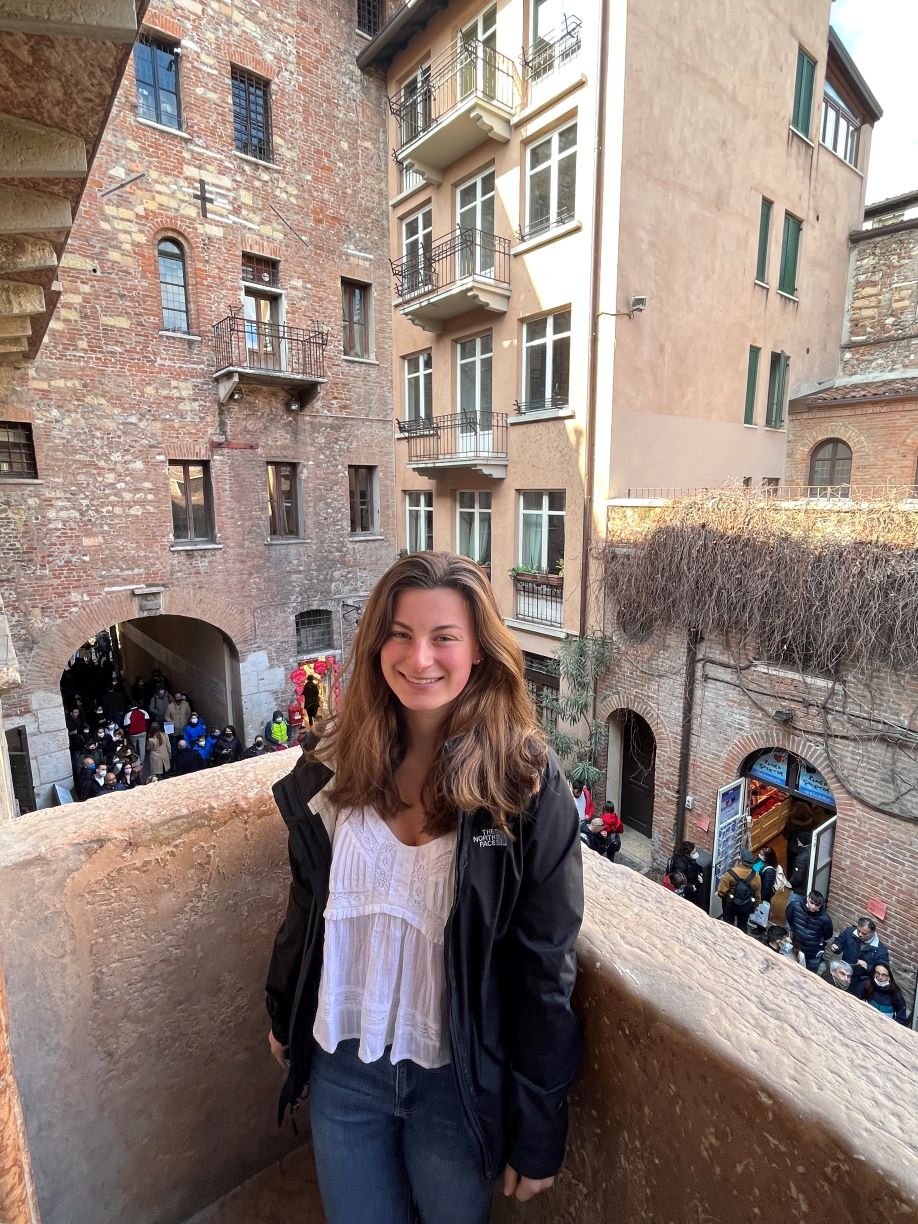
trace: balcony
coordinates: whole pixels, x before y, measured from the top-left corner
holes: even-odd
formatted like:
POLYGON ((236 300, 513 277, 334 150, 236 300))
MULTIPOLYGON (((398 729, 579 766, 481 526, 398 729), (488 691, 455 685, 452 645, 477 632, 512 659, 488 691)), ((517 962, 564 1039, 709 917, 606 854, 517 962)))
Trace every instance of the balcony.
MULTIPOLYGON (((256 1224, 322 1224, 304 1109, 298 1136, 275 1127, 273 1113, 282 1075, 268 1055, 262 984, 271 940, 282 919, 289 878, 284 827, 274 807, 269 785, 292 767, 288 752, 84 804, 40 812, 0 827, 0 947, 7 988, 8 1017, 0 993, 0 1121, 18 1083, 25 1126, 0 1125, 0 1218, 7 1224, 36 1224, 20 1185, 29 1181, 27 1137, 43 1224, 256 1224)), ((729 1222, 750 1219, 750 1204, 767 1204, 762 1219, 847 1224, 914 1219, 918 1210, 918 1151, 914 1143, 914 1102, 918 1097, 917 1036, 631 870, 584 851, 586 912, 578 946, 579 976, 574 1002, 584 1022, 587 1055, 571 1096, 568 1158, 554 1188, 524 1208, 495 1194, 495 1224, 511 1221, 729 1222)))
POLYGON ((309 403, 326 379, 324 356, 329 332, 317 324, 310 330, 284 325, 247 319, 235 311, 213 326, 216 370, 213 376, 222 403, 233 396, 240 382, 279 386, 292 391, 301 404, 309 403))
POLYGON ((517 620, 556 627, 563 626, 563 579, 560 575, 539 573, 517 573, 513 575, 515 591, 515 615, 517 620))
POLYGON ((477 40, 460 38, 431 64, 430 68, 389 99, 390 109, 399 124, 400 142, 395 151, 397 160, 420 174, 430 183, 442 183, 444 169, 488 139, 508 144, 511 133, 511 121, 518 99, 518 88, 515 65, 509 57, 477 40))
POLYGON ((421 474, 431 478, 443 474, 444 470, 467 469, 496 480, 505 477, 508 462, 507 441, 507 414, 478 411, 397 422, 400 434, 408 440, 408 465, 421 474))
POLYGON ((510 298, 510 240, 485 231, 457 228, 453 233, 419 252, 414 252, 391 264, 397 298, 396 305, 403 315, 423 330, 434 333, 442 331, 444 321, 480 308, 499 314, 507 312, 510 298))
POLYGON ((581 48, 582 21, 579 17, 564 16, 560 27, 548 33, 540 35, 521 55, 524 77, 528 85, 550 76, 579 55, 581 48))

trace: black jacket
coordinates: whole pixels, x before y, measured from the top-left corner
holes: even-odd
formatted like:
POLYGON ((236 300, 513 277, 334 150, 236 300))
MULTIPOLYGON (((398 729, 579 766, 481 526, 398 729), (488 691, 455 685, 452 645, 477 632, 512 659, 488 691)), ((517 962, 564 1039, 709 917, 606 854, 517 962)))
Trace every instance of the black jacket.
MULTIPOLYGON (((562 1164, 567 1127, 567 1093, 581 1059, 581 1027, 569 1004, 576 973, 574 946, 584 911, 577 809, 557 759, 551 755, 540 790, 521 817, 512 843, 484 813, 461 813, 457 841, 455 904, 446 925, 444 945, 452 1065, 468 1125, 478 1140, 485 1176, 495 1177, 507 1161, 522 1177, 552 1177, 562 1164)), ((279 1102, 279 1118, 302 1097, 308 1082, 324 941, 324 911, 328 893, 331 847, 327 825, 310 804, 330 779, 333 771, 303 756, 273 791, 287 828, 292 880, 285 919, 277 935, 266 985, 268 1009, 275 1037, 288 1048, 290 1071, 279 1102)))
POLYGON ((832 938, 833 928, 831 920, 824 906, 814 913, 809 912, 803 899, 793 899, 787 906, 785 921, 797 939, 800 947, 808 960, 814 959, 816 955, 822 952, 826 944, 832 938))

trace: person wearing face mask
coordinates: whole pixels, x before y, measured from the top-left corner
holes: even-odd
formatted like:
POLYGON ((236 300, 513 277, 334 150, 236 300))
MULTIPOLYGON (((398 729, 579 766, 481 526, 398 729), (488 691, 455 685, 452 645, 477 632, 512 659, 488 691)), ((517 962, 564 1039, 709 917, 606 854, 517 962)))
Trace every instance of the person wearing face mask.
POLYGON ((858 918, 857 923, 845 929, 832 943, 831 951, 850 964, 853 971, 853 985, 859 987, 871 974, 872 969, 879 964, 889 965, 889 953, 887 948, 880 940, 876 930, 876 923, 866 915, 858 918))
POLYGON ((167 720, 167 711, 169 706, 173 701, 173 696, 160 681, 155 689, 149 703, 150 718, 156 721, 161 725, 167 720))
POLYGON ((212 748, 212 764, 217 765, 233 763, 241 759, 242 755, 242 746, 236 735, 234 726, 228 723, 212 748))
POLYGON ((120 776, 120 781, 125 789, 133 789, 142 783, 142 770, 129 762, 124 764, 120 776))
POLYGON ((286 747, 289 741, 290 735, 289 725, 280 710, 275 710, 270 721, 264 727, 264 737, 267 743, 275 748, 282 746, 286 747))
POLYGON ((787 905, 786 922, 788 927, 797 940, 806 957, 806 968, 817 974, 822 964, 825 948, 833 933, 833 925, 826 909, 825 898, 821 892, 814 890, 807 895, 805 900, 795 893, 787 905))
POLYGON ((252 745, 245 750, 244 757, 247 759, 259 757, 266 753, 266 747, 264 739, 261 735, 256 736, 252 745))
POLYGON ((107 773, 106 766, 103 764, 95 768, 90 784, 88 782, 86 798, 91 799, 99 796, 105 793, 105 784, 107 773))
POLYGON ((666 875, 672 875, 675 871, 683 874, 686 879, 685 898, 697 904, 700 903, 702 890, 703 872, 698 860, 698 853, 694 841, 686 840, 679 845, 666 865, 666 875))
POLYGON ((779 925, 772 925, 767 928, 764 944, 772 950, 805 968, 806 964, 806 959, 795 938, 787 928, 779 925))
POLYGON ((75 788, 78 800, 83 801, 92 797, 96 792, 94 788, 95 774, 97 766, 93 756, 85 754, 78 769, 75 788))
POLYGON ((199 737, 203 735, 206 739, 207 728, 206 725, 199 717, 196 712, 192 711, 189 716, 183 735, 189 746, 193 747, 199 737))
POLYGON ((903 993, 897 984, 891 969, 887 964, 876 964, 873 969, 872 974, 864 978, 852 991, 857 997, 862 999, 883 1014, 906 1026, 909 1021, 906 1001, 903 993))

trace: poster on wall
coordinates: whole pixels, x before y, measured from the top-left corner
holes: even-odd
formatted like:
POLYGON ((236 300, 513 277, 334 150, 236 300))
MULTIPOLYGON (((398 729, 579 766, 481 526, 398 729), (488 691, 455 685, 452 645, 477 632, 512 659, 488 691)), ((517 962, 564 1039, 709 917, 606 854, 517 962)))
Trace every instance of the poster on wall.
POLYGON ((835 807, 834 797, 823 775, 817 770, 801 761, 799 768, 798 792, 802 795, 833 808, 835 807))
POLYGON ((752 766, 749 771, 751 776, 770 784, 782 787, 787 786, 788 762, 788 753, 781 749, 775 749, 759 756, 752 766))
POLYGON ((715 915, 720 913, 720 902, 716 895, 717 883, 738 858, 741 850, 747 846, 748 838, 747 779, 741 778, 719 790, 717 798, 712 873, 712 893, 708 911, 715 915))

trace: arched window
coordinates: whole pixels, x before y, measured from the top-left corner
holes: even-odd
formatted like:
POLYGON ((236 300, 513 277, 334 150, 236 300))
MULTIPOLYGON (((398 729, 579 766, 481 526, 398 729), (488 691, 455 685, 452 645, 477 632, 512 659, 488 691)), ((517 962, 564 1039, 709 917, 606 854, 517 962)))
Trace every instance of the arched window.
POLYGON ((809 496, 817 496, 830 492, 838 496, 848 497, 850 490, 850 484, 852 461, 852 450, 842 439, 830 438, 818 444, 814 449, 811 456, 809 475, 809 496))
POLYGON ((157 251, 163 322, 164 330, 184 333, 190 331, 185 252, 180 243, 173 239, 162 239, 158 244, 157 251))

